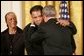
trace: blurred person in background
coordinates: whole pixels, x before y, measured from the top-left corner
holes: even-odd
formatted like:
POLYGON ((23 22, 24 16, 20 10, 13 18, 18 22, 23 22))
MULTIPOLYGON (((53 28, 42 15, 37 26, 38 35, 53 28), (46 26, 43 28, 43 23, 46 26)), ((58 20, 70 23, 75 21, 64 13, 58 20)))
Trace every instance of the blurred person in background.
POLYGON ((24 39, 22 34, 23 34, 22 28, 21 30, 17 25, 17 18, 14 12, 8 12, 5 16, 5 20, 8 28, 2 32, 1 33, 1 55, 24 55, 24 39))

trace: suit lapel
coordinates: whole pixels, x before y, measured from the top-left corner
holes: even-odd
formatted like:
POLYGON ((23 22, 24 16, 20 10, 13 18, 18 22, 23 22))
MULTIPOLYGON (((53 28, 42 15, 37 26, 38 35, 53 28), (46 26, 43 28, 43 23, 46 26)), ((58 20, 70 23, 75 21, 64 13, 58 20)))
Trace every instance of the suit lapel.
POLYGON ((10 43, 9 36, 8 29, 7 29, 5 37, 7 47, 8 45, 9 47, 10 43))

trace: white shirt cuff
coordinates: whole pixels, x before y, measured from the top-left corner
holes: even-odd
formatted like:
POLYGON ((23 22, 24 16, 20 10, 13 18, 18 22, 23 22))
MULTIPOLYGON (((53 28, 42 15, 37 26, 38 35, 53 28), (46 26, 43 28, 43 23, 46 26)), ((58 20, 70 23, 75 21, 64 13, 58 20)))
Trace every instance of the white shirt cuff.
POLYGON ((35 25, 33 24, 31 24, 30 27, 35 27, 35 25))

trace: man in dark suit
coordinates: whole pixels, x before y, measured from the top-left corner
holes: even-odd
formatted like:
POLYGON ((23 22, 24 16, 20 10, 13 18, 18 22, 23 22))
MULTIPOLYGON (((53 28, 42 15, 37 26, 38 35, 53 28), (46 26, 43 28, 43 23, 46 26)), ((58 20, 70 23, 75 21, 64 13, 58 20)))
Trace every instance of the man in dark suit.
POLYGON ((5 16, 5 20, 8 28, 2 32, 1 33, 1 55, 24 55, 24 39, 22 35, 23 33, 22 28, 21 30, 18 26, 17 28, 17 20, 16 16, 14 12, 8 12, 5 16))
POLYGON ((71 22, 67 22, 67 26, 64 27, 59 24, 63 24, 62 23, 58 23, 59 20, 55 18, 56 12, 54 7, 52 6, 45 6, 43 10, 43 15, 45 23, 39 26, 38 31, 37 31, 33 34, 32 35, 30 40, 29 41, 33 43, 38 41, 42 40, 42 44, 44 51, 44 55, 72 55, 73 51, 71 41, 72 36, 75 34, 76 34, 77 31, 75 25, 70 21, 71 22))
POLYGON ((41 43, 41 41, 32 43, 28 41, 30 40, 28 39, 31 39, 31 35, 38 29, 38 27, 43 21, 42 15, 42 11, 43 7, 39 5, 37 5, 33 6, 30 10, 31 18, 32 22, 27 25, 24 29, 25 45, 26 49, 28 55, 43 55, 43 49, 41 43))

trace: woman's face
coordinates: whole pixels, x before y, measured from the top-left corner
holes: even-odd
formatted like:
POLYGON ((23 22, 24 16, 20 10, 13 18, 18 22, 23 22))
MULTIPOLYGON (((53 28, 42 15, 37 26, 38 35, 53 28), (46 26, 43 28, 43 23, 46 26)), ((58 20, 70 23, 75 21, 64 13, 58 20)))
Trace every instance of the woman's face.
POLYGON ((17 24, 17 20, 15 15, 11 13, 6 16, 7 20, 6 22, 8 26, 9 27, 13 28, 16 27, 17 24))

